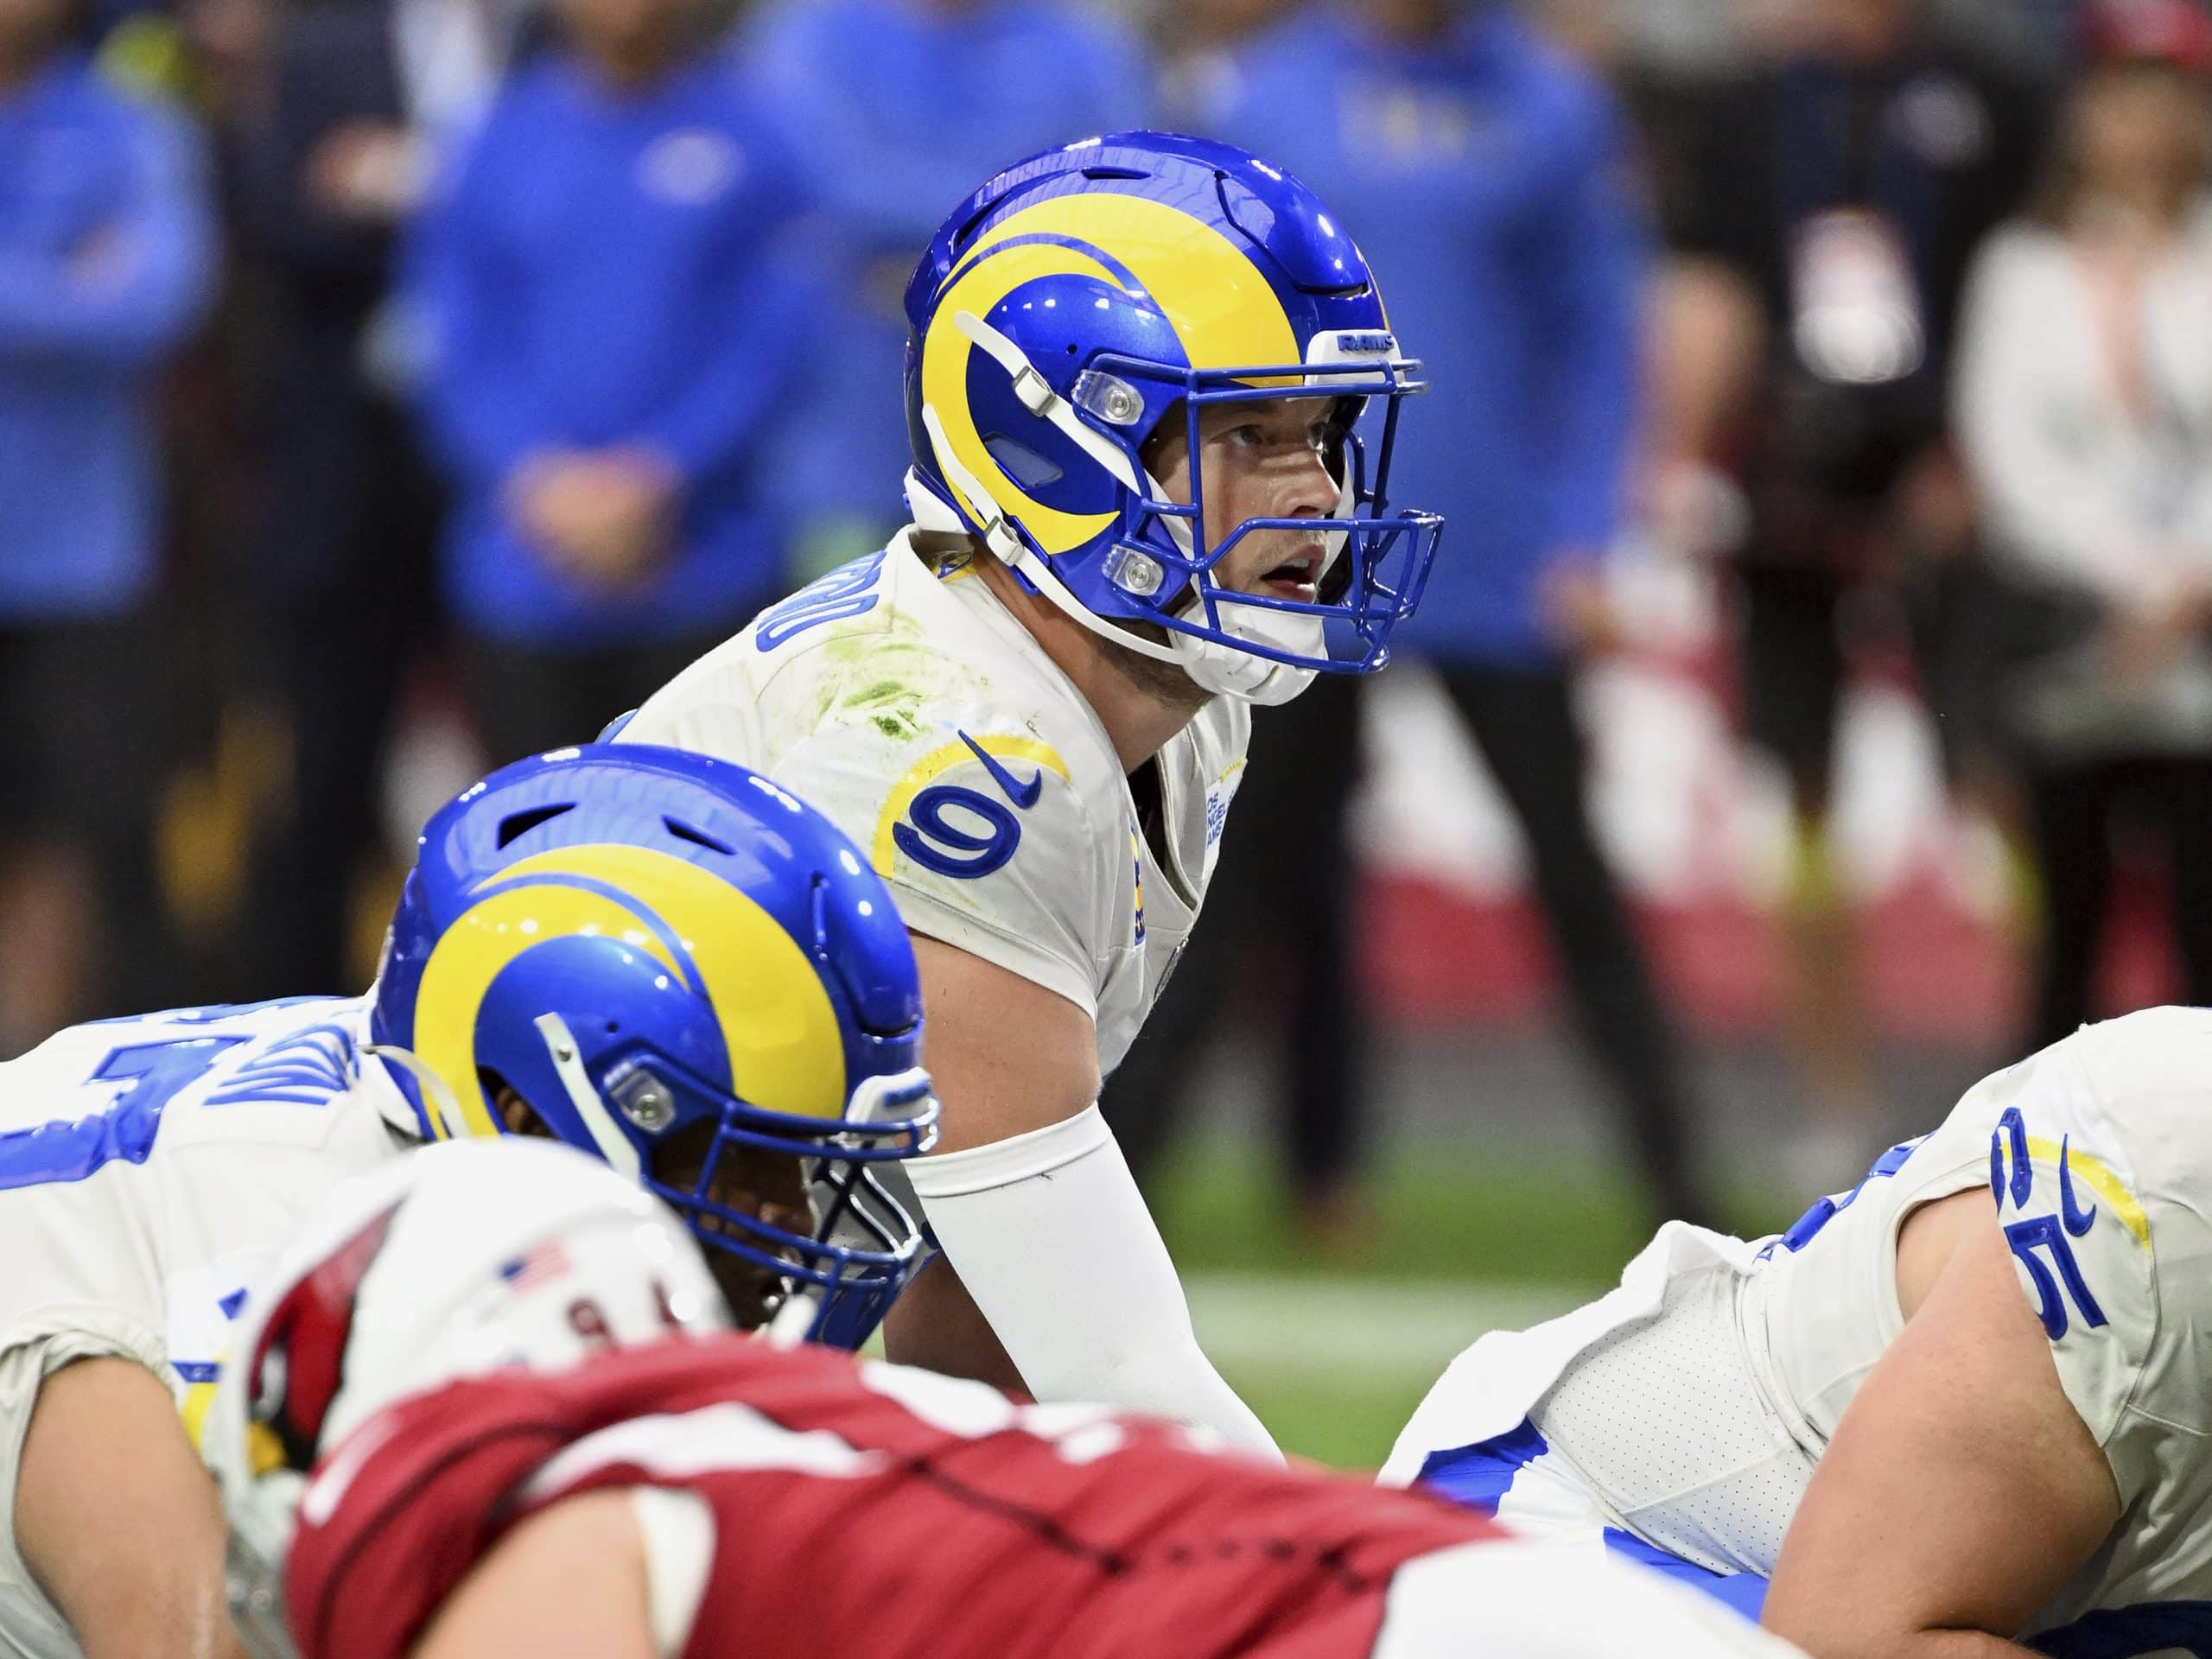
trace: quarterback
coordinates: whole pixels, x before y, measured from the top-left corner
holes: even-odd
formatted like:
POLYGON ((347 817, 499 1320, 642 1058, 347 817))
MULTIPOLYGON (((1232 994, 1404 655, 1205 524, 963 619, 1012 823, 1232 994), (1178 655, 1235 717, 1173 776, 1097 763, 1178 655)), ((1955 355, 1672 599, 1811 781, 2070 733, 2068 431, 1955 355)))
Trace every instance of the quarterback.
POLYGON ((694 1248, 634 1186, 563 1148, 514 1143, 442 1146, 353 1185, 253 1299, 211 1417, 208 1448, 236 1533, 244 1619, 260 1649, 315 1659, 747 1658, 830 1654, 880 1659, 1783 1659, 1789 1650, 1733 1615, 1635 1567, 1506 1538, 1488 1522, 1435 1499, 1198 1447, 1192 1431, 1083 1406, 1025 1407, 976 1383, 728 1333, 694 1248))
POLYGON ((1417 1481, 1535 1532, 1603 1539, 1736 1603, 1821 1659, 2119 1659, 2212 1653, 2212 1397, 2206 1344, 2212 1322, 2212 1150, 2205 1096, 2212 1073, 2212 1010, 2164 1007, 2090 1027, 1974 1087, 1934 1133, 1886 1153, 1857 1190, 1821 1199, 1786 1234, 1753 1244, 1670 1224, 1605 1300, 1535 1331, 1484 1338, 1455 1362, 1403 1432, 1384 1478, 1417 1481))
POLYGON ((886 1325, 892 1357, 1062 1399, 1096 1399, 1206 1425, 1252 1446, 1268 1437, 1198 1350, 1178 1276, 1095 1100, 1136 1034, 1195 922, 1243 765, 1251 704, 1282 702, 1321 673, 1381 668, 1392 628, 1414 608, 1441 528, 1433 514, 1388 513, 1383 494, 1401 401, 1421 385, 1391 332, 1373 276, 1340 221, 1294 178, 1242 150, 1198 140, 1134 132, 1045 152, 993 178, 956 210, 923 257, 907 290, 911 525, 887 547, 774 607, 647 702, 620 734, 739 760, 817 804, 863 848, 915 936, 944 1122, 940 1150, 907 1170, 941 1252, 886 1325))
POLYGON ((378 983, 366 995, 176 1010, 73 1027, 0 1069, 0 1655, 147 1659, 227 1654, 220 1508, 194 1452, 245 1290, 347 1178, 435 1139, 522 1133, 567 1139, 674 1205, 709 1243, 717 1277, 741 1317, 857 1342, 917 1263, 919 1235, 872 1172, 927 1143, 935 1109, 917 1061, 921 1001, 910 949, 882 888, 832 826, 743 768, 671 750, 597 747, 561 752, 503 769, 433 817, 397 912, 378 983))

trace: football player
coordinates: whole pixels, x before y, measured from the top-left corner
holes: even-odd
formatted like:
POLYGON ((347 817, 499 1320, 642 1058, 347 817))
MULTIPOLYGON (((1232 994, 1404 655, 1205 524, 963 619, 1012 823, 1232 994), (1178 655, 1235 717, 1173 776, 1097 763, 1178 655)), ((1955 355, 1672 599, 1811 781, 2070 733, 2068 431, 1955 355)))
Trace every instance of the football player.
POLYGON ((149 1657, 224 1653, 221 1513, 193 1450, 245 1286, 352 1175, 428 1140, 523 1131, 574 1141, 673 1204, 700 1233, 735 1308, 750 1323, 778 1316, 833 1340, 858 1341, 916 1263, 918 1233, 871 1172, 926 1143, 935 1109, 918 1062, 921 1004, 911 950, 885 891, 836 830, 766 779, 702 756, 639 747, 563 751, 505 768, 434 817, 397 908, 378 983, 367 995, 191 1009, 73 1027, 0 1069, 0 1654, 149 1657))
POLYGON ((1383 494, 1401 401, 1421 388, 1344 223, 1292 177, 1247 152, 1198 140, 1133 132, 1045 152, 995 177, 957 208, 922 257, 907 291, 911 524, 887 546, 775 606, 645 703, 621 734, 740 760, 807 797, 850 833, 893 891, 916 943, 944 1115, 941 1149, 908 1171, 942 1255, 886 1327, 891 1357, 1058 1399, 1099 1399, 1210 1426, 1248 1446, 1269 1442, 1196 1345, 1178 1275, 1095 1100, 1144 1020, 1195 921, 1243 764, 1251 703, 1281 703, 1322 673, 1380 669, 1392 630, 1414 607, 1441 529, 1433 514, 1387 514, 1383 494))
POLYGON ((561 1147, 478 1143, 440 1147, 354 1184, 255 1299, 211 1419, 208 1449, 236 1529, 245 1618, 264 1650, 283 1652, 286 1622, 305 1659, 849 1656, 1013 1659, 1435 1659, 1477 1652, 1500 1659, 1719 1659, 1786 1653, 1739 1618, 1633 1567, 1516 1541, 1452 1505, 1245 1455, 1208 1455, 1188 1431, 1084 1406, 1024 1407, 980 1384, 727 1333, 695 1249, 642 1192, 561 1147))
POLYGON ((2212 1074, 2212 1010, 2164 1007, 2088 1027, 1970 1090, 1936 1132, 1890 1150, 1855 1191, 1821 1199, 1784 1235, 1749 1244, 1674 1223, 1633 1262, 1611 1296, 1548 1325, 1479 1340, 1449 1369, 1402 1435, 1384 1478, 1417 1481, 1528 1528, 1605 1540, 1733 1601, 1822 1659, 1997 1659, 2037 1653, 2075 1659, 2212 1652, 2212 1406, 2205 1344, 2212 1322, 2212 1150, 2204 1104, 2212 1074))

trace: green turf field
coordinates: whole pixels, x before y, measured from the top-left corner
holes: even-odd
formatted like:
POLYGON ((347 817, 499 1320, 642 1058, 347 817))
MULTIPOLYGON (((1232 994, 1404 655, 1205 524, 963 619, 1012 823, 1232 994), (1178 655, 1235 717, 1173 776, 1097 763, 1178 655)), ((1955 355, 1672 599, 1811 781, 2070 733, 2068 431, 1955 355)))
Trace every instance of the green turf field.
MULTIPOLYGON (((1647 1241, 1651 1224, 1620 1173, 1547 1154, 1494 1154, 1480 1146, 1427 1143, 1388 1152, 1375 1166, 1376 1226, 1371 1247, 1351 1262, 1303 1255, 1270 1166, 1225 1142, 1191 1147, 1164 1171, 1153 1192, 1163 1230, 1189 1287, 1200 1338, 1219 1367, 1290 1451, 1351 1467, 1377 1465, 1414 1404, 1454 1354, 1487 1328, 1519 1328, 1565 1311, 1611 1287, 1625 1261, 1647 1241)), ((1732 1207, 1731 1222, 1751 1235, 1787 1224, 1788 1211, 1750 1198, 1732 1207)))

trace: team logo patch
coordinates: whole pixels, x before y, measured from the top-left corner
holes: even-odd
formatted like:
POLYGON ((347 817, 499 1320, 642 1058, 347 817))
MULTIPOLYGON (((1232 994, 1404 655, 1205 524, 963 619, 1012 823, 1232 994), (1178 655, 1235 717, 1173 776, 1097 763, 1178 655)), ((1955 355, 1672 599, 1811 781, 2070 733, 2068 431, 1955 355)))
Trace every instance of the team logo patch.
POLYGON ((1016 807, 1027 810, 1035 804, 1041 792, 1044 772, 1041 765, 1025 783, 1019 783, 1001 763, 966 734, 961 733, 962 741, 984 767, 994 781, 1016 807))

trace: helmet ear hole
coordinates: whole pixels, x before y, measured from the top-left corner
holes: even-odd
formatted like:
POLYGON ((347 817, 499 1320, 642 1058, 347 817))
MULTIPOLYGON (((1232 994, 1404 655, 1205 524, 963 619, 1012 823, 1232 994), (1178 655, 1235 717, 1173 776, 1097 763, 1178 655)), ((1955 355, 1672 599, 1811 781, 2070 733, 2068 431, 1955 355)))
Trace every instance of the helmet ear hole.
POLYGON ((501 1074, 489 1068, 479 1067, 478 1078, 485 1099, 490 1103, 503 1131, 508 1134, 531 1138, 557 1140, 555 1132, 501 1074))

